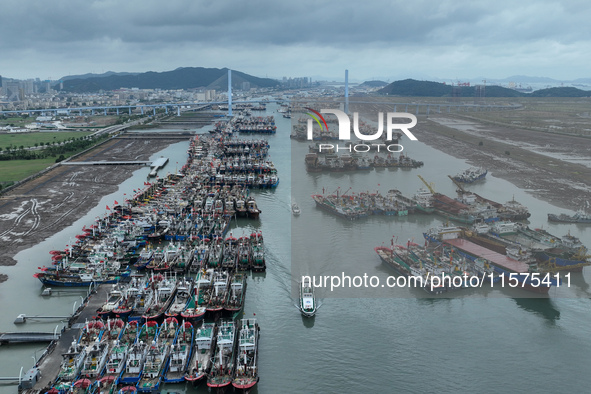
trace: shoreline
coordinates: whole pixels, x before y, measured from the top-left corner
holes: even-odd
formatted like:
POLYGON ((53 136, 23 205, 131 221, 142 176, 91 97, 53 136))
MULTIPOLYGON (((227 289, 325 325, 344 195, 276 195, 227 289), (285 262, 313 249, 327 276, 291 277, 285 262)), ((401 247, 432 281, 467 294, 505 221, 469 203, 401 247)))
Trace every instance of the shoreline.
MULTIPOLYGON (((12 266, 17 263, 13 256, 24 250, 34 246, 67 227, 90 211, 103 197, 116 191, 121 183, 132 176, 139 167, 118 165, 100 166, 65 166, 61 165, 42 175, 19 186, 0 197, 0 209, 4 212, 0 216, 0 239, 2 243, 0 250, 0 266, 12 266)), ((154 139, 127 139, 115 138, 72 161, 99 160, 113 161, 122 160, 148 160, 150 156, 180 140, 154 139), (130 156, 130 151, 137 154, 130 156)), ((0 283, 8 279, 8 275, 0 274, 0 283)))
POLYGON ((558 207, 575 211, 583 207, 591 192, 591 168, 581 164, 570 162, 577 160, 591 160, 588 138, 565 135, 560 135, 521 129, 510 129, 499 126, 492 126, 454 115, 448 116, 431 116, 425 121, 419 121, 417 134, 420 141, 456 158, 465 159, 472 165, 486 168, 493 176, 506 180, 537 198, 558 207))

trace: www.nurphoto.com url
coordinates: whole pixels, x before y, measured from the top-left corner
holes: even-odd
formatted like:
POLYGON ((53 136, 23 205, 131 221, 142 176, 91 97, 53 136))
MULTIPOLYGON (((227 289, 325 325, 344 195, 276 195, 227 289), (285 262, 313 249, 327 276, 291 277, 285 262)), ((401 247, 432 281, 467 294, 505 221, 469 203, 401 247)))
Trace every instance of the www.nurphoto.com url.
POLYGON ((557 287, 563 286, 570 287, 570 273, 563 274, 555 273, 504 273, 496 274, 490 273, 479 276, 465 274, 452 276, 448 274, 432 275, 428 273, 424 275, 396 276, 388 276, 384 282, 377 276, 370 276, 365 273, 363 275, 349 276, 344 273, 340 275, 324 275, 302 276, 302 282, 308 280, 314 288, 329 288, 331 292, 338 288, 410 288, 414 287, 423 288, 428 288, 432 291, 442 288, 481 287, 485 285, 495 287, 509 287, 513 288, 524 287, 547 287, 553 285, 557 287))

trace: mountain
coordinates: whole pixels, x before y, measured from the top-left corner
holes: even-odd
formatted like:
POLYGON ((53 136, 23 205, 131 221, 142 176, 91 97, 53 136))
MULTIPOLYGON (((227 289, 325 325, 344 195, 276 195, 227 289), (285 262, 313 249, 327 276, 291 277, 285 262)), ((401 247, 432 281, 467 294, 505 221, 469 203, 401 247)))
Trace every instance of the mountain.
POLYGON ((583 90, 573 87, 555 87, 551 88, 536 90, 529 94, 530 97, 591 97, 591 91, 587 91, 583 90))
MULTIPOLYGON (((100 90, 114 90, 122 88, 159 89, 180 89, 207 88, 221 90, 227 89, 227 68, 222 69, 197 67, 187 67, 164 72, 149 72, 133 74, 117 73, 111 75, 97 76, 64 80, 64 91, 73 92, 96 92, 100 90)), ((260 78, 236 71, 232 71, 232 88, 242 89, 242 82, 248 82, 251 88, 264 87, 273 87, 279 85, 278 81, 266 78, 260 78)))
POLYGON ((64 81, 74 79, 81 79, 96 78, 107 77, 115 75, 119 76, 132 75, 137 75, 138 73, 121 72, 119 73, 111 71, 110 71, 100 74, 89 73, 80 75, 71 75, 60 78, 61 81, 64 81))
POLYGON ((537 90, 531 93, 523 93, 515 90, 494 85, 489 85, 485 87, 483 92, 478 89, 481 87, 469 86, 461 86, 455 92, 453 86, 442 83, 427 81, 419 81, 411 79, 396 81, 377 91, 381 94, 393 96, 428 97, 449 97, 455 95, 468 98, 480 95, 484 95, 484 97, 587 97, 591 95, 591 92, 571 87, 562 87, 537 90))
POLYGON ((382 87, 388 85, 388 83, 383 81, 375 80, 371 80, 373 81, 366 81, 357 86, 362 87, 367 87, 371 88, 378 87, 382 87))

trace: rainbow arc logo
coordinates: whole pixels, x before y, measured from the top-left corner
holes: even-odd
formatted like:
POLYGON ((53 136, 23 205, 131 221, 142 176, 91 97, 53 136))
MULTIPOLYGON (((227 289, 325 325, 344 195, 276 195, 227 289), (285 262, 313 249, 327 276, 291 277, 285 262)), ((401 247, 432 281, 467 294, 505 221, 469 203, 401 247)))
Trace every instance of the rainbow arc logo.
POLYGON ((325 131, 328 132, 328 127, 326 122, 323 116, 317 111, 311 108, 307 107, 305 107, 305 109, 310 111, 313 113, 307 113, 307 115, 311 116, 317 123, 320 127, 322 132, 324 129, 320 121, 321 119, 325 127, 325 131))

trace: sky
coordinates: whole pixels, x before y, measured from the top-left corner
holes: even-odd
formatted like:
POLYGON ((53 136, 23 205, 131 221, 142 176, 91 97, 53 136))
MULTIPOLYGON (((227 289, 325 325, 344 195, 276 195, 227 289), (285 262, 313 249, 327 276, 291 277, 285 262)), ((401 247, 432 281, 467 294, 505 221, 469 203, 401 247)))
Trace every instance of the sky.
POLYGON ((478 78, 499 79, 515 75, 541 76, 562 80, 591 77, 591 29, 587 28, 591 15, 591 2, 585 0, 559 1, 525 0, 466 1, 460 0, 367 1, 271 0, 128 0, 124 1, 106 0, 3 0, 0 6, 0 75, 11 78, 58 79, 63 76, 83 73, 166 71, 182 67, 226 67, 261 77, 279 78, 304 76, 342 80, 346 68, 352 81, 378 79, 390 81, 406 78, 464 80, 478 78))

